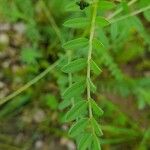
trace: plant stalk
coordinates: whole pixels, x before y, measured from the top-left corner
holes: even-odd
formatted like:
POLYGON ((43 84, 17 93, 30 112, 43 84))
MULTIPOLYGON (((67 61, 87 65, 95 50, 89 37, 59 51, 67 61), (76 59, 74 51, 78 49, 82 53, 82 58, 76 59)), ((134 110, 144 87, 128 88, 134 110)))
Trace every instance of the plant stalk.
POLYGON ((95 24, 97 13, 97 2, 94 1, 93 4, 93 11, 91 25, 90 31, 89 46, 88 54, 87 63, 87 76, 86 80, 87 84, 87 99, 89 102, 89 115, 91 119, 92 115, 93 117, 92 110, 90 102, 91 94, 91 90, 89 80, 91 77, 91 68, 90 63, 92 55, 93 44, 93 40, 95 31, 95 24))
POLYGON ((41 79, 44 77, 52 70, 58 65, 59 61, 56 61, 55 63, 51 65, 45 70, 33 79, 17 90, 9 95, 1 99, 0 100, 0 106, 9 101, 20 94, 21 93, 27 89, 31 86, 36 83, 41 79))

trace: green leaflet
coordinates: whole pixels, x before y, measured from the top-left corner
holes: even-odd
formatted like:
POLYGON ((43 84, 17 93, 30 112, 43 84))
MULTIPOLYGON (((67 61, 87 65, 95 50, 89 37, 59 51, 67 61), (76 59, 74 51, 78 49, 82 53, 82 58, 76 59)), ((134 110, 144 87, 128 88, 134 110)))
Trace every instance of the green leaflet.
POLYGON ((75 98, 71 99, 65 99, 59 104, 58 108, 61 110, 65 109, 66 108, 72 104, 72 100, 74 100, 74 103, 76 103, 82 100, 83 99, 79 96, 80 97, 76 96, 75 98))
POLYGON ((99 40, 95 38, 93 41, 93 45, 94 49, 101 50, 101 48, 105 47, 104 46, 99 40))
POLYGON ((91 106, 94 113, 98 116, 99 116, 103 115, 103 111, 97 104, 93 99, 90 99, 91 106))
POLYGON ((102 130, 101 130, 100 126, 97 121, 93 118, 91 120, 91 124, 94 129, 95 132, 97 136, 102 136, 103 134, 102 130))
MULTIPOLYGON (((150 3, 149 0, 140 0, 139 3, 139 7, 141 8, 145 8, 143 7, 149 6, 150 3)), ((146 19, 148 19, 146 20, 150 22, 150 10, 146 10, 148 11, 144 11, 143 14, 145 18, 146 19)))
MULTIPOLYGON (((98 33, 97 33, 98 36, 97 36, 98 39, 100 39, 98 40, 101 43, 101 45, 98 44, 98 45, 95 45, 96 47, 94 47, 97 51, 100 51, 102 47, 101 45, 103 45, 103 47, 107 47, 108 48, 110 46, 109 44, 111 43, 109 43, 109 39, 108 39, 108 36, 106 35, 106 32, 104 32, 104 30, 102 28, 99 28, 99 30, 97 31, 98 33), (100 41, 99 40, 100 40, 100 41)), ((104 48, 103 49, 104 49, 104 48)))
POLYGON ((78 6, 74 4, 76 3, 74 1, 72 2, 68 2, 70 3, 66 5, 65 10, 66 11, 79 11, 80 10, 78 6))
POLYGON ((84 28, 89 25, 89 21, 90 22, 87 18, 81 17, 80 18, 76 18, 67 20, 63 25, 67 27, 74 28, 84 28))
POLYGON ((93 74, 99 75, 102 71, 95 62, 91 59, 90 64, 91 62, 91 70, 95 73, 93 74))
POLYGON ((76 49, 82 48, 88 46, 88 39, 84 38, 78 38, 67 42, 63 44, 63 48, 66 49, 70 50, 69 49, 71 50, 74 49, 76 49))
POLYGON ((144 12, 144 16, 150 23, 150 10, 146 11, 144 12))
POLYGON ((125 13, 129 13, 129 8, 128 4, 126 0, 122 0, 121 4, 123 9, 125 13))
POLYGON ((84 92, 85 88, 85 81, 79 81, 81 82, 77 82, 73 84, 72 85, 72 86, 66 89, 66 90, 63 94, 63 98, 66 99, 70 99, 75 96, 79 95, 84 92))
POLYGON ((79 117, 80 115, 85 113, 87 109, 87 102, 83 100, 84 101, 81 101, 77 103, 67 112, 66 116, 66 120, 68 121, 72 121, 79 117))
POLYGON ((80 58, 76 60, 75 60, 64 66, 61 70, 66 73, 72 73, 77 72, 81 70, 85 67, 86 67, 87 62, 85 58, 80 58))
POLYGON ((92 80, 88 78, 88 83, 89 81, 90 88, 93 93, 95 93, 97 88, 96 87, 92 81, 90 81, 92 80))
POLYGON ((84 118, 79 120, 74 124, 73 124, 69 131, 69 134, 73 137, 77 136, 77 135, 81 134, 81 131, 82 133, 88 124, 88 119, 86 118, 84 118))
POLYGON ((92 141, 92 135, 88 133, 84 133, 86 134, 83 134, 79 142, 78 147, 79 150, 86 150, 90 145, 92 141))
POLYGON ((22 61, 28 64, 36 64, 38 59, 42 57, 41 53, 40 52, 35 50, 36 49, 30 48, 23 48, 21 51, 21 61, 22 61))
POLYGON ((112 9, 116 6, 113 2, 102 0, 100 0, 98 4, 99 8, 99 9, 103 10, 107 10, 112 9))
POLYGON ((97 18, 96 16, 96 24, 100 26, 100 27, 104 27, 110 24, 109 21, 102 17, 98 16, 97 18))
POLYGON ((70 100, 66 99, 62 101, 59 105, 59 109, 62 110, 69 106, 71 104, 71 100, 69 99, 70 100))
POLYGON ((118 28, 118 23, 114 23, 112 24, 111 25, 111 33, 110 31, 111 35, 111 39, 114 41, 115 41, 119 33, 118 28))
POLYGON ((92 142, 92 146, 93 150, 101 150, 100 142, 97 136, 93 136, 92 139, 93 139, 92 142))
POLYGON ((50 94, 46 94, 44 98, 46 105, 52 110, 57 110, 59 103, 58 105, 58 100, 54 95, 50 94))

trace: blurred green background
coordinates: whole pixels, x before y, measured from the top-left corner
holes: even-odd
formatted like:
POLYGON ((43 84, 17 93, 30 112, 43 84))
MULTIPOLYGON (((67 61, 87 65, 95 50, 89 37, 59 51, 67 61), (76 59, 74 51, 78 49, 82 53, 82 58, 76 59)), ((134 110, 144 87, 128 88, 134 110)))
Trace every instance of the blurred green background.
MULTIPOLYGON (((101 125, 104 135, 101 140, 103 150, 150 150, 150 58, 150 10, 114 23, 105 28, 101 28, 97 29, 96 33, 98 37, 102 42, 106 48, 99 51, 94 52, 95 60, 103 70, 102 74, 97 78, 93 79, 98 87, 95 97, 98 103, 105 112, 101 120, 101 125)), ((75 11, 71 12, 67 6, 68 0, 0 0, 0 103, 8 95, 17 90, 24 85, 32 80, 55 62, 65 56, 65 52, 62 48, 62 43, 74 37, 78 37, 88 34, 80 30, 69 30, 62 26, 63 22, 69 18, 80 15, 80 13, 75 11)), ((63 122, 65 111, 59 109, 58 105, 62 100, 60 93, 67 87, 67 75, 63 74, 60 69, 59 65, 40 80, 12 99, 0 105, 0 150, 72 150, 76 149, 73 141, 67 134, 68 125, 63 122)), ((114 0, 116 4, 116 8, 107 13, 99 12, 106 16, 121 8, 122 12, 117 15, 114 19, 150 5, 150 0, 134 0, 134 3, 128 7, 127 3, 130 1, 124 0, 119 2, 114 0)), ((84 56, 87 50, 80 49, 73 54, 73 57, 84 56)), ((79 9, 77 5, 74 9, 79 9)))

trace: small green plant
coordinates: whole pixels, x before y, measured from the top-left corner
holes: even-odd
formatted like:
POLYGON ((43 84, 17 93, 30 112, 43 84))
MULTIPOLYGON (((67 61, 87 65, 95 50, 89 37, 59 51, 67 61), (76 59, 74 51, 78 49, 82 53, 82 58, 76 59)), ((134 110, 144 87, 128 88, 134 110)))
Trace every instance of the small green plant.
MULTIPOLYGON (((15 115, 18 111, 22 111, 23 107, 28 104, 30 113, 30 104, 42 108, 45 112, 49 112, 47 116, 47 123, 44 122, 44 133, 48 134, 49 130, 53 129, 53 124, 56 131, 53 136, 67 136, 57 127, 62 125, 62 120, 66 121, 70 127, 69 134, 77 143, 77 149, 81 149, 98 150, 105 145, 114 149, 119 146, 131 147, 134 149, 149 149, 149 113, 145 112, 150 105, 150 84, 149 71, 150 62, 148 58, 150 43, 149 29, 148 26, 150 19, 150 9, 149 0, 113 0, 115 4, 107 0, 38 0, 25 0, 23 3, 22 0, 0 0, 0 9, 2 28, 0 22, 0 28, 3 34, 3 22, 7 22, 12 26, 7 33, 11 43, 13 43, 8 46, 18 53, 17 67, 11 70, 17 70, 13 77, 9 67, 1 69, 1 73, 5 80, 13 85, 9 88, 15 91, 0 99, 0 119, 5 119, 10 116, 18 120, 19 115, 15 115), (15 34, 24 39, 16 45, 10 40, 19 38, 13 38, 15 34), (20 23, 24 26, 23 32, 18 32, 15 27, 20 23), (59 102, 59 89, 62 94, 63 101, 59 102), (48 115, 54 112, 54 118, 50 119, 48 115), (65 110, 56 112, 58 104, 60 109, 65 110), (135 105, 138 105, 139 108, 144 110, 139 112, 135 105), (64 26, 62 26, 62 21, 66 19, 64 26), (51 126, 48 125, 50 120, 52 121, 51 126), (45 131, 47 126, 48 132, 45 131), (21 87, 26 81, 27 83, 21 87), (99 68, 103 68, 103 71, 99 68)), ((14 57, 11 66, 15 64, 17 57, 14 57)), ((5 61, 2 56, 0 68, 5 61)), ((6 50, 0 46, 0 52, 6 50)), ((23 127, 29 127, 25 123, 23 127)), ((32 139, 29 138, 30 144, 32 139)))
MULTIPOLYGON (((98 11, 103 10, 110 9, 116 6, 112 2, 106 1, 97 1, 99 0, 85 1, 81 0, 81 1, 76 3, 80 6, 80 9, 76 8, 77 11, 84 10, 81 15, 81 17, 74 18, 67 20, 64 24, 65 27, 76 29, 83 29, 85 28, 88 33, 86 36, 79 37, 69 41, 63 44, 63 47, 69 54, 76 50, 81 49, 86 49, 85 55, 81 58, 76 58, 72 60, 69 59, 68 63, 62 67, 62 71, 69 74, 70 81, 69 86, 64 92, 62 96, 65 100, 59 105, 64 108, 70 104, 72 105, 71 109, 67 112, 65 117, 66 121, 72 121, 73 123, 70 128, 69 133, 72 137, 74 137, 77 143, 79 150, 91 149, 96 150, 101 150, 100 142, 100 138, 103 134, 100 125, 99 120, 103 113, 103 111, 98 105, 92 96, 92 94, 96 92, 96 87, 92 80, 92 75, 94 78, 101 73, 101 70, 95 61, 92 54, 94 50, 100 51, 102 47, 104 47, 100 40, 96 36, 95 31, 97 27, 106 27, 109 23, 107 20, 99 15, 98 11), (72 76, 78 73, 84 72, 84 75, 79 78, 73 79, 72 76), (86 93, 86 98, 83 93, 86 93)), ((71 6, 73 10, 75 4, 69 3, 67 9, 71 10, 71 6)))

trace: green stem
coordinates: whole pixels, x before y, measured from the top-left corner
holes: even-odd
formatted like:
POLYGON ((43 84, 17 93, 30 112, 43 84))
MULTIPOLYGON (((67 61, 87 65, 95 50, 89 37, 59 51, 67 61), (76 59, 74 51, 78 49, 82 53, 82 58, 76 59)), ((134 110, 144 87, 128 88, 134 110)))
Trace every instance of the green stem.
POLYGON ((50 66, 44 71, 37 76, 32 80, 27 83, 16 91, 11 94, 0 100, 0 106, 7 102, 18 95, 24 91, 37 82, 45 76, 53 69, 58 65, 59 61, 56 61, 55 63, 50 66))
POLYGON ((91 25, 90 31, 89 46, 88 54, 87 63, 87 75, 86 79, 87 85, 87 98, 89 102, 89 113, 90 119, 93 115, 92 114, 91 103, 90 105, 91 92, 89 80, 91 77, 91 68, 90 63, 92 55, 93 43, 92 45, 95 31, 95 24, 97 13, 97 3, 95 2, 93 2, 93 11, 91 25))
POLYGON ((61 33, 58 26, 57 25, 54 18, 53 17, 50 11, 50 9, 48 9, 44 1, 42 0, 41 0, 42 6, 43 4, 43 9, 46 15, 48 20, 50 23, 56 34, 59 39, 59 40, 62 44, 62 38, 61 33))

